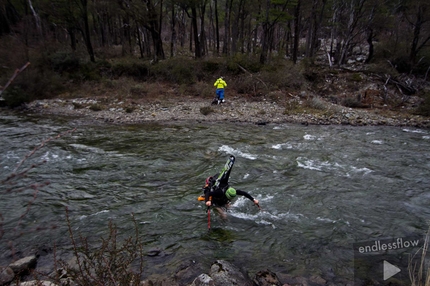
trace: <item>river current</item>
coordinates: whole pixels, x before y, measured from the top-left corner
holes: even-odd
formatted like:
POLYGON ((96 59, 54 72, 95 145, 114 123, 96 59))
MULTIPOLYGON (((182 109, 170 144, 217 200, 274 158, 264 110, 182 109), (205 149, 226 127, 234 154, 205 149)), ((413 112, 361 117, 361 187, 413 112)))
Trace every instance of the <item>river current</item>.
POLYGON ((123 235, 135 234, 131 214, 135 215, 146 251, 156 248, 163 250, 163 257, 146 257, 145 276, 154 273, 173 273, 183 261, 194 261, 208 266, 217 259, 224 259, 245 267, 251 274, 263 269, 300 276, 318 275, 328 280, 340 278, 352 281, 354 273, 354 255, 353 246, 356 242, 426 233, 430 216, 430 130, 409 127, 308 126, 289 124, 269 124, 263 126, 233 123, 199 123, 173 122, 169 124, 116 125, 92 124, 78 119, 29 116, 3 112, 0 116, 0 180, 5 179, 25 156, 46 139, 75 128, 74 132, 49 142, 24 162, 22 169, 46 161, 28 172, 10 193, 1 185, 0 213, 3 219, 4 234, 0 241, 0 265, 9 264, 11 244, 16 251, 26 253, 37 247, 55 244, 59 248, 70 248, 65 212, 66 206, 73 231, 92 238, 108 235, 108 222, 112 221, 123 235), (230 179, 231 186, 248 192, 260 201, 261 211, 244 197, 236 199, 229 210, 227 220, 223 220, 212 211, 210 232, 204 203, 197 201, 206 177, 219 172, 230 154, 237 157, 230 179), (19 185, 47 182, 51 184, 39 188, 36 199, 34 189, 18 190, 19 185))

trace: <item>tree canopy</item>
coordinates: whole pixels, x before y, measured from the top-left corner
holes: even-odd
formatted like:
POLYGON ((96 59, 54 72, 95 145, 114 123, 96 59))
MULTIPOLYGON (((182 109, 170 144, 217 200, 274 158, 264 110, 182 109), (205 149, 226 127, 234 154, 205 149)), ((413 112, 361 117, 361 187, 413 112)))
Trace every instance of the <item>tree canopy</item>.
POLYGON ((119 48, 122 56, 129 56, 156 61, 186 53, 196 58, 216 56, 235 56, 239 54, 257 56, 262 65, 280 57, 296 62, 298 58, 306 58, 313 61, 318 53, 325 55, 331 64, 342 65, 352 57, 355 49, 367 50, 366 62, 371 62, 376 55, 382 55, 393 64, 409 72, 416 71, 419 65, 429 65, 430 61, 430 3, 425 0, 378 1, 373 0, 220 0, 8 0, 0 0, 0 37, 12 36, 28 47, 39 45, 75 50, 81 48, 85 50, 90 61, 94 62, 119 48), (167 55, 165 49, 171 49, 167 55))

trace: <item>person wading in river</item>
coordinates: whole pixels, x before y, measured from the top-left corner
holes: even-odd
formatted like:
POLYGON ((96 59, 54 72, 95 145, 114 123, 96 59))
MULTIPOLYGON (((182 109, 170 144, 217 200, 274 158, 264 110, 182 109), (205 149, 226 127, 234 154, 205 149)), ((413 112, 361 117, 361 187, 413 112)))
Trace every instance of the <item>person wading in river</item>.
POLYGON ((208 207, 214 206, 219 213, 221 217, 225 219, 226 215, 224 209, 226 209, 234 198, 238 195, 246 197, 259 207, 259 201, 253 198, 250 194, 246 192, 241 190, 237 190, 229 186, 228 180, 233 166, 235 161, 235 157, 231 154, 230 156, 220 173, 213 176, 208 177, 205 182, 205 186, 203 187, 205 198, 205 203, 208 207))

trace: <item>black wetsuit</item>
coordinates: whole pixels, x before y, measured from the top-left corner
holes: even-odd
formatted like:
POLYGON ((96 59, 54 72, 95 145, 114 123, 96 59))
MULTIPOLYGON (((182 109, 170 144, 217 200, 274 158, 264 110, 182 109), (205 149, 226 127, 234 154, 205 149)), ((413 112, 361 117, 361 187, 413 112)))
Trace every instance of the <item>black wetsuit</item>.
MULTIPOLYGON (((212 200, 211 201, 213 205, 222 207, 223 206, 224 206, 230 202, 228 198, 226 197, 225 192, 228 188, 228 185, 224 190, 220 188, 215 189, 211 191, 206 192, 205 195, 205 201, 208 201, 210 196, 212 196, 212 200)), ((240 195, 246 197, 252 201, 254 201, 254 198, 248 193, 244 191, 238 190, 236 190, 236 195, 240 195)))

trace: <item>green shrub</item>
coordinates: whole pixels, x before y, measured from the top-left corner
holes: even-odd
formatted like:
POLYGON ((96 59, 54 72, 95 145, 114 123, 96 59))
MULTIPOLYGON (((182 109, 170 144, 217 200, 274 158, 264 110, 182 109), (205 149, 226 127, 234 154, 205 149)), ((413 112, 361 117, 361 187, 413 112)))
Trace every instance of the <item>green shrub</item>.
POLYGON ((148 92, 147 88, 144 85, 140 84, 135 84, 137 85, 132 86, 129 91, 133 98, 139 98, 149 93, 148 92))
POLYGON ((102 78, 102 83, 105 88, 112 89, 117 87, 117 86, 116 82, 110 79, 108 79, 104 78, 103 80, 102 78))
POLYGON ((168 60, 158 62, 158 63, 151 68, 151 71, 156 78, 159 79, 168 81, 172 83, 181 84, 194 84, 197 80, 197 75, 200 68, 197 61, 192 61, 187 58, 181 57, 176 58, 172 58, 168 60))
POLYGON ((400 73, 408 73, 410 72, 412 68, 411 64, 409 60, 409 57, 405 55, 401 55, 393 59, 392 62, 393 66, 395 66, 397 71, 400 73))
POLYGON ((359 82, 363 80, 362 76, 358 73, 354 73, 350 75, 349 78, 350 81, 359 82))
POLYGON ((216 61, 216 59, 209 59, 211 60, 206 60, 202 62, 202 67, 203 71, 213 74, 218 73, 222 65, 220 62, 216 61))
POLYGON ((291 114, 298 113, 303 111, 303 106, 302 106, 300 101, 295 99, 290 99, 292 100, 288 100, 285 105, 285 109, 283 113, 284 114, 286 115, 291 114))
POLYGON ((91 62, 87 62, 87 63, 81 65, 78 73, 74 73, 72 76, 73 78, 78 79, 84 81, 96 81, 101 79, 101 75, 99 70, 97 67, 97 65, 91 62))
POLYGON ((80 103, 76 102, 72 102, 72 104, 75 110, 76 109, 80 109, 84 108, 84 105, 80 103))
POLYGON ((227 63, 226 67, 229 74, 240 74, 244 72, 239 66, 239 65, 246 70, 251 73, 257 73, 262 70, 263 65, 261 65, 258 58, 256 57, 249 56, 244 54, 237 54, 233 57, 227 59, 227 63))
POLYGON ((54 71, 59 73, 62 74, 66 72, 69 73, 73 73, 78 71, 80 67, 80 60, 75 54, 66 52, 57 52, 47 56, 48 63, 49 63, 51 67, 54 71))
POLYGON ((368 71, 372 73, 379 74, 389 75, 392 77, 396 77, 400 74, 385 60, 383 61, 373 61, 371 64, 367 65, 367 67, 368 71))
POLYGON ((200 113, 206 116, 207 115, 214 112, 213 108, 209 106, 204 106, 206 107, 201 107, 200 109, 200 113))
POLYGON ((131 113, 136 109, 132 106, 128 106, 126 107, 125 108, 125 112, 127 113, 131 113))
MULTIPOLYGON (((248 76, 244 76, 240 78, 239 78, 234 81, 234 86, 239 94, 256 94, 258 91, 260 87, 258 86, 262 85, 262 83, 252 77, 248 76)), ((228 84, 232 85, 233 84, 228 82, 228 84)))
POLYGON ((103 110, 103 107, 101 105, 97 104, 93 104, 89 106, 89 109, 93 111, 99 111, 103 110))
POLYGON ((327 104, 325 101, 318 97, 311 97, 304 101, 304 106, 310 108, 318 110, 326 110, 327 108, 327 104))
POLYGON ((116 63, 112 64, 111 71, 113 76, 117 77, 121 76, 126 75, 126 74, 128 70, 129 65, 127 63, 123 62, 114 62, 116 63))
POLYGON ((362 107, 362 103, 356 98, 352 97, 348 97, 344 99, 343 99, 341 103, 343 106, 353 108, 360 108, 362 107))
POLYGON ((209 83, 200 81, 194 84, 195 95, 197 95, 203 97, 211 97, 215 96, 215 90, 211 82, 209 83))
POLYGON ((424 116, 430 116, 430 92, 428 92, 423 96, 424 100, 417 108, 415 111, 416 114, 424 116))
POLYGON ((140 79, 143 79, 148 77, 149 73, 149 69, 147 64, 143 62, 140 62, 136 63, 136 62, 132 64, 130 69, 127 71, 127 75, 130 76, 140 79))
POLYGON ((29 94, 28 94, 19 86, 14 85, 16 86, 10 86, 2 93, 2 97, 3 97, 5 101, 7 106, 11 108, 15 108, 21 106, 26 103, 30 102, 32 99, 29 94))
POLYGON ((136 59, 122 58, 117 60, 111 65, 110 70, 112 75, 116 77, 125 76, 133 77, 137 79, 145 79, 150 76, 150 72, 149 63, 142 61, 136 61, 136 59))
POLYGON ((304 83, 304 79, 302 75, 297 66, 290 63, 286 63, 275 67, 273 65, 271 70, 266 70, 262 71, 260 76, 270 90, 286 89, 293 90, 299 90, 304 83))

